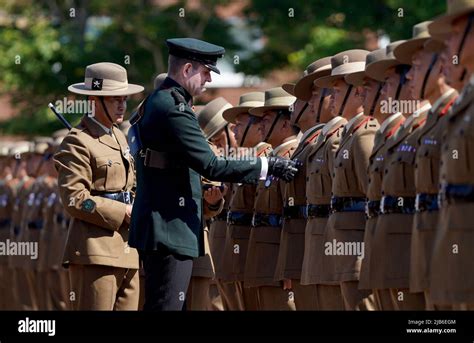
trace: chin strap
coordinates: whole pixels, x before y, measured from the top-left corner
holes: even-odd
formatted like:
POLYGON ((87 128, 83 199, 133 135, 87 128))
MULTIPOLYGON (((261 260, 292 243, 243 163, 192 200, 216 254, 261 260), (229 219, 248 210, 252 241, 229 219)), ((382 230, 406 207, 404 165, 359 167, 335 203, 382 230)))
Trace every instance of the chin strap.
POLYGON ((401 91, 402 88, 405 84, 407 80, 406 76, 410 68, 410 66, 408 65, 400 65, 398 69, 399 75, 400 73, 400 78, 399 85, 398 85, 394 100, 399 100, 399 98, 401 91))
POLYGON ((280 118, 284 113, 284 111, 283 110, 279 110, 278 109, 277 114, 271 126, 269 131, 264 140, 266 142, 268 142, 268 140, 270 137, 276 124, 280 118))
POLYGON ((429 66, 424 78, 420 95, 420 99, 424 99, 425 97, 426 86, 430 75, 433 69, 433 68, 437 61, 439 56, 436 52, 434 55, 433 53, 432 59, 429 66))
POLYGON ((339 116, 342 116, 347 102, 352 91, 354 85, 350 84, 345 95, 344 99, 339 112, 339 116))
POLYGON ((294 122, 294 125, 298 125, 297 124, 303 113, 304 113, 308 106, 309 105, 308 102, 306 102, 301 110, 297 116, 294 122))
POLYGON ((110 121, 113 126, 114 122, 109 114, 108 110, 105 104, 104 97, 100 96, 102 97, 99 97, 103 108, 105 112, 107 117, 110 121))
POLYGON ((377 93, 376 95, 370 109, 370 116, 373 116, 375 111, 376 106, 380 97, 381 91, 383 87, 383 83, 379 82, 378 83, 377 93))
POLYGON ((328 94, 328 89, 326 88, 322 88, 321 91, 321 93, 319 101, 319 105, 316 118, 316 123, 319 123, 320 121, 320 119, 322 108, 323 103, 324 99, 328 94))
POLYGON ((474 19, 474 12, 470 13, 468 21, 468 22, 465 29, 459 46, 457 55, 459 60, 460 60, 462 52, 463 52, 465 42, 469 33, 471 30, 474 19))
POLYGON ((244 142, 250 128, 255 122, 257 117, 250 115, 249 116, 249 120, 247 124, 243 134, 241 140, 239 144, 242 148, 244 143, 244 142))

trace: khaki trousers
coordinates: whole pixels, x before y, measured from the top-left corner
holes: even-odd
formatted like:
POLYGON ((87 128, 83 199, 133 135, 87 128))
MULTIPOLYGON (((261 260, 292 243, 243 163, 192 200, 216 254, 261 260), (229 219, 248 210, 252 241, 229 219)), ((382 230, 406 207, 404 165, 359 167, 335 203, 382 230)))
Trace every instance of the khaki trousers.
POLYGON ((211 278, 193 276, 190 281, 190 285, 189 285, 186 298, 186 302, 187 310, 196 311, 223 311, 222 299, 219 293, 216 285, 211 278))
POLYGON ((69 272, 71 288, 71 309, 76 310, 138 310, 139 294, 139 277, 138 270, 97 265, 81 265, 71 264, 69 267, 69 272))
POLYGON ((424 293, 418 292, 420 293, 410 293, 408 288, 396 289, 393 288, 389 289, 392 299, 394 310, 426 310, 425 298, 424 293))
POLYGON ((375 310, 375 300, 371 296, 371 290, 360 290, 358 287, 358 281, 345 281, 340 283, 342 296, 343 298, 345 310, 351 311, 356 310, 375 310))
POLYGON ((322 310, 328 310, 341 311, 345 309, 340 285, 329 285, 317 284, 317 293, 319 309, 322 310))
POLYGON ((292 291, 294 294, 294 299, 296 310, 300 311, 301 310, 305 311, 318 310, 319 308, 317 292, 317 285, 301 285, 300 280, 292 279, 292 291))
POLYGON ((264 311, 295 311, 295 304, 294 299, 290 293, 286 290, 281 287, 269 286, 262 286, 258 287, 253 287, 258 295, 258 309, 264 311))
POLYGON ((376 306, 376 310, 381 311, 394 310, 394 307, 391 294, 389 289, 374 289, 373 292, 375 300, 376 306))

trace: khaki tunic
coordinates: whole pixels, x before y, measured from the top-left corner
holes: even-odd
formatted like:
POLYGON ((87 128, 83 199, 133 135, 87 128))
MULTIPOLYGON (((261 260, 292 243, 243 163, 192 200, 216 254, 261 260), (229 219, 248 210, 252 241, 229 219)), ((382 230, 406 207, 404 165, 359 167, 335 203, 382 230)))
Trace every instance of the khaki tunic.
MULTIPOLYGON (((389 213, 379 215, 377 219, 377 227, 372 243, 371 258, 376 262, 376 266, 371 272, 376 288, 382 289, 391 288, 409 288, 410 251, 411 236, 414 214, 389 213)), ((409 117, 395 134, 386 143, 384 162, 384 173, 382 183, 382 196, 415 197, 414 173, 416 146, 420 128, 424 125, 429 108, 418 112, 417 116, 413 115, 409 117)))
MULTIPOLYGON (((474 303, 474 257, 473 253, 474 239, 474 202, 468 202, 448 203, 444 202, 440 214, 440 222, 436 234, 431 269, 430 291, 433 302, 437 304, 474 303)), ((472 77, 470 83, 466 86, 446 117, 442 136, 440 182, 442 186, 447 184, 460 185, 474 185, 474 80, 472 77)))
MULTIPOLYGON (((291 279, 298 280, 301 278, 301 273, 303 261, 305 244, 305 235, 306 219, 302 218, 283 218, 282 229, 280 240, 279 253, 275 274, 275 280, 291 279)), ((306 179, 307 157, 312 151, 315 142, 321 132, 321 128, 325 125, 321 124, 314 127, 306 134, 302 138, 297 148, 291 157, 292 160, 298 160, 304 163, 301 169, 293 180, 288 183, 281 181, 284 191, 283 196, 284 206, 296 206, 300 207, 306 205, 306 179)))
MULTIPOLYGON (((384 167, 385 143, 398 129, 403 122, 404 118, 401 114, 394 118, 389 124, 377 131, 372 152, 370 156, 368 171, 369 178, 368 180, 367 197, 368 201, 380 201, 382 194, 382 182, 384 167)), ((377 288, 372 279, 370 272, 378 268, 376 259, 371 259, 371 246, 373 243, 373 239, 377 225, 377 217, 371 217, 366 220, 366 225, 364 237, 364 256, 361 267, 359 285, 359 289, 373 289, 377 288)))
MULTIPOLYGON (((367 170, 369 162, 369 157, 373 149, 375 132, 379 129, 379 125, 375 118, 362 115, 357 117, 349 129, 347 124, 343 132, 340 145, 336 153, 334 164, 332 190, 333 196, 340 197, 366 197, 368 181, 367 170)), ((363 243, 365 226, 365 212, 335 212, 329 216, 326 234, 326 243, 343 243, 347 242, 358 244, 363 243)), ((323 260, 322 283, 335 282, 354 281, 359 279, 361 256, 354 255, 344 255, 328 254, 325 249, 323 260)))
MULTIPOLYGON (((307 204, 316 205, 330 205, 332 181, 332 175, 335 153, 338 149, 344 126, 348 122, 344 118, 340 117, 339 121, 334 122, 331 126, 323 129, 324 131, 319 135, 311 152, 308 156, 306 176, 306 198, 307 204)), ((327 218, 317 217, 313 217, 307 219, 305 230, 305 239, 304 254, 301 275, 301 285, 317 284, 321 282, 322 262, 322 256, 324 253, 325 231, 326 230, 327 218)))
MULTIPOLYGON (((273 286, 281 286, 281 283, 274 280, 275 272, 278 256, 281 233, 281 227, 260 226, 258 227, 252 227, 250 234, 244 276, 244 287, 273 286)), ((259 181, 255 195, 255 200, 253 210, 254 213, 265 214, 272 214, 281 215, 283 208, 283 188, 280 182, 272 182, 269 187, 265 187, 265 181, 259 181)), ((296 139, 287 141, 270 154, 281 157, 290 158, 296 149, 298 144, 296 139)))
POLYGON ((105 192, 111 193, 126 191, 131 191, 135 181, 134 168, 126 140, 123 134, 117 127, 113 127, 114 137, 103 132, 102 128, 86 116, 82 120, 79 126, 72 129, 62 142, 58 151, 54 156, 55 165, 58 171, 58 181, 61 199, 72 219, 70 223, 63 260, 64 264, 95 265, 134 269, 139 269, 138 255, 137 250, 128 246, 128 225, 124 223, 126 204, 96 195, 105 192))
MULTIPOLYGON (((430 194, 436 196, 439 189, 439 166, 441 150, 441 138, 444 125, 443 118, 459 94, 453 90, 453 92, 433 108, 428 117, 425 125, 420 130, 418 140, 418 147, 415 159, 415 185, 416 193, 430 194)), ((423 211, 415 214, 412 234, 410 268, 410 292, 422 292, 429 288, 429 267, 434 241, 435 233, 439 218, 439 211, 423 211)))
MULTIPOLYGON (((228 224, 227 228, 223 259, 224 281, 244 281, 244 277, 251 226, 228 224)), ((257 186, 252 184, 233 184, 229 207, 229 211, 249 214, 253 213, 253 207, 257 186)), ((257 156, 268 156, 271 150, 271 145, 261 142, 256 147, 257 156)))

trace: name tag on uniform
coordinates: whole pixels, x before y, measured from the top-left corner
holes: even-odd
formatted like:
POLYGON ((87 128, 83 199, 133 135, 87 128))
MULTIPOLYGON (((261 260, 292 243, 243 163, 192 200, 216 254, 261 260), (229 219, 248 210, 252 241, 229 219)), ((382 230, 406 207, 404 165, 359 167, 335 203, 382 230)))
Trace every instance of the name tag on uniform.
POLYGON ((423 140, 423 144, 428 145, 437 145, 438 143, 439 142, 435 139, 424 138, 426 139, 423 140))
POLYGON ((397 151, 402 152, 414 152, 416 150, 415 147, 407 144, 403 144, 398 147, 397 151))
POLYGON ((378 156, 374 159, 377 161, 383 161, 384 159, 385 158, 381 155, 378 156))
POLYGON ((35 198, 35 193, 30 193, 28 196, 27 204, 28 206, 32 206, 34 202, 35 198))
POLYGON ((0 207, 6 207, 8 200, 8 195, 5 194, 0 196, 0 207))
POLYGON ((57 195, 56 193, 51 193, 48 198, 47 203, 47 207, 51 207, 54 203, 56 199, 57 195))

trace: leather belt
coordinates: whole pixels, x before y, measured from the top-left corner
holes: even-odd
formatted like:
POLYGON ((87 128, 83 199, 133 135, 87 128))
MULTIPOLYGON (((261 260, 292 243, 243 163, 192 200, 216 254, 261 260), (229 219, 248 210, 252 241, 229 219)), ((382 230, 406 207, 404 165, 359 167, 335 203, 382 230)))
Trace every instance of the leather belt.
POLYGON ((30 221, 28 223, 28 229, 34 229, 39 230, 43 228, 43 220, 39 219, 40 220, 30 221))
POLYGON ((305 215, 305 219, 312 218, 325 218, 329 216, 330 210, 330 205, 328 204, 319 205, 315 204, 308 204, 306 207, 305 215))
POLYGON ((253 227, 265 226, 276 227, 281 227, 282 220, 282 216, 277 214, 270 214, 254 213, 252 219, 252 223, 251 223, 253 227))
POLYGON ((306 205, 296 205, 294 206, 285 206, 283 209, 283 216, 288 219, 306 219, 305 215, 306 209, 306 205))
POLYGON ((164 169, 183 168, 184 164, 176 159, 176 155, 168 152, 157 151, 152 149, 146 148, 145 152, 140 152, 140 156, 144 158, 144 166, 149 167, 160 169, 164 169))
POLYGON ((98 196, 117 201, 127 204, 132 204, 134 199, 133 196, 132 192, 119 192, 115 193, 104 193, 92 194, 98 196))
POLYGON ((438 201, 438 194, 417 193, 415 201, 415 208, 416 212, 435 211, 439 210, 438 201))
POLYGON ((380 201, 371 200, 366 202, 365 212, 368 219, 377 217, 381 212, 380 211, 380 201))
POLYGON ((227 215, 227 224, 230 225, 234 225, 251 226, 252 224, 253 213, 236 212, 229 211, 227 215))
POLYGON ((442 193, 441 191, 440 196, 440 200, 445 201, 449 204, 457 203, 461 203, 474 202, 474 185, 464 184, 448 184, 443 187, 442 193))
POLYGON ((415 197, 402 197, 388 196, 384 196, 381 200, 380 210, 382 214, 396 213, 407 214, 415 214, 415 197))
POLYGON ((366 198, 364 197, 336 197, 334 195, 331 199, 331 213, 340 212, 364 212, 365 208, 366 198))

